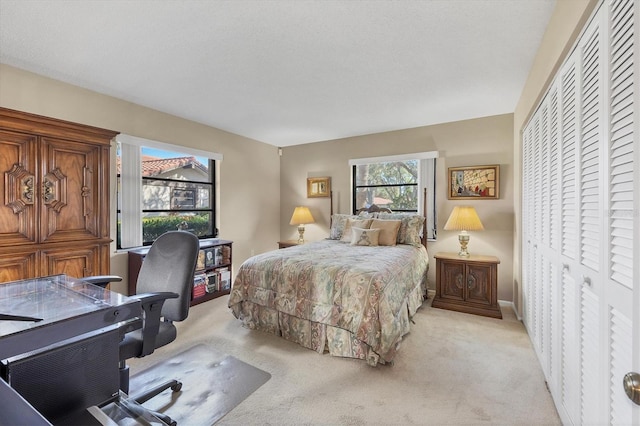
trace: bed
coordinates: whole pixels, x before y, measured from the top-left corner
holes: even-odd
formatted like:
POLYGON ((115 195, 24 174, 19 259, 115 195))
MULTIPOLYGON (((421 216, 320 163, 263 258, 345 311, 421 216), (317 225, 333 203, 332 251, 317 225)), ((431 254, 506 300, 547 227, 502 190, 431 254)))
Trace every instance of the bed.
POLYGON ((362 359, 373 366, 392 362, 403 338, 409 331, 411 319, 426 297, 426 276, 429 265, 425 239, 421 234, 424 227, 424 217, 418 215, 378 212, 358 215, 333 215, 329 239, 268 252, 249 258, 240 266, 230 294, 229 308, 245 327, 269 332, 321 353, 327 352, 334 356, 362 359))

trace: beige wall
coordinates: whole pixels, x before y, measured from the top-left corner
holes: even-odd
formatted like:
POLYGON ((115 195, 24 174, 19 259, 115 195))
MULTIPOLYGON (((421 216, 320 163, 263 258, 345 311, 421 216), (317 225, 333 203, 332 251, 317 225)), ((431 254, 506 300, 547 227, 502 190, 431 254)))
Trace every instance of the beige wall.
POLYGON ((521 133, 528 119, 532 115, 557 71, 573 46, 583 27, 592 13, 599 0, 558 0, 557 4, 538 51, 521 96, 514 113, 514 161, 514 186, 516 203, 515 208, 514 249, 514 283, 514 301, 517 312, 521 313, 521 276, 521 221, 522 215, 521 208, 521 168, 521 150, 522 142, 521 133))
MULTIPOLYGON (((295 205, 309 205, 317 223, 307 226, 307 240, 324 239, 328 234, 330 204, 327 198, 306 199, 306 177, 330 176, 332 180, 335 212, 350 212, 350 172, 348 159, 437 150, 441 153, 437 171, 438 239, 428 245, 431 256, 438 251, 456 251, 458 246, 456 233, 441 230, 455 202, 446 199, 446 167, 486 164, 501 164, 501 195, 499 200, 473 202, 487 230, 471 235, 470 252, 497 255, 501 260, 499 271, 499 299, 513 301, 519 308, 521 297, 520 245, 521 197, 521 131, 593 9, 599 0, 559 0, 513 115, 504 115, 284 148, 282 158, 274 147, 229 133, 0 64, 0 106, 110 129, 136 136, 222 153, 219 222, 221 237, 234 240, 234 268, 251 255, 275 248, 277 239, 296 239, 296 228, 288 224, 295 205)), ((111 272, 126 276, 126 257, 113 251, 111 272)), ((429 278, 432 289, 435 279, 435 268, 431 267, 429 278)))
POLYGON ((348 164, 349 159, 429 151, 439 151, 440 157, 437 162, 437 217, 438 239, 428 245, 432 265, 429 274, 429 286, 434 289, 435 277, 435 262, 432 255, 439 251, 459 251, 457 232, 442 230, 444 224, 453 207, 462 203, 474 205, 485 227, 485 231, 472 233, 469 249, 471 253, 494 255, 500 257, 498 292, 499 299, 511 301, 513 276, 513 219, 514 215, 513 160, 513 115, 503 115, 349 138, 339 140, 315 143, 284 148, 281 163, 281 239, 297 239, 297 228, 288 224, 296 205, 308 205, 317 223, 306 226, 305 238, 311 241, 326 238, 328 234, 330 215, 330 200, 326 198, 306 198, 306 177, 331 176, 335 213, 350 213, 351 170, 348 164), (451 167, 496 164, 501 165, 500 200, 452 201, 447 199, 447 185, 446 168, 451 167))
MULTIPOLYGON (((280 169, 277 148, 269 145, 100 94, 0 64, 0 106, 70 121, 114 130, 134 136, 211 151, 223 154, 224 158, 220 165, 219 216, 220 237, 234 241, 233 252, 234 270, 250 255, 273 248, 273 242, 279 238, 280 180, 280 169)), ((116 253, 114 244, 111 267, 113 274, 127 276, 126 254, 116 253)), ((113 239, 115 240, 115 196, 114 173, 112 172, 111 198, 112 214, 111 226, 113 239)), ((124 291, 125 283, 116 285, 116 290, 124 291)))

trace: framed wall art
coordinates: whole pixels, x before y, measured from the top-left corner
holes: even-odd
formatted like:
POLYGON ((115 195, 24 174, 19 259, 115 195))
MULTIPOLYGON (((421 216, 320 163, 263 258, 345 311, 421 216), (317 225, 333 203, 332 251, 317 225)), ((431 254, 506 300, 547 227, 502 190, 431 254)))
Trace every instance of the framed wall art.
POLYGON ((454 200, 458 199, 462 200, 467 199, 499 199, 499 165, 487 165, 485 166, 454 167, 448 168, 448 183, 449 187, 448 194, 448 198, 454 200))
POLYGON ((330 187, 331 183, 331 177, 315 177, 311 178, 307 178, 307 198, 324 197, 330 197, 330 193, 331 189, 330 187))

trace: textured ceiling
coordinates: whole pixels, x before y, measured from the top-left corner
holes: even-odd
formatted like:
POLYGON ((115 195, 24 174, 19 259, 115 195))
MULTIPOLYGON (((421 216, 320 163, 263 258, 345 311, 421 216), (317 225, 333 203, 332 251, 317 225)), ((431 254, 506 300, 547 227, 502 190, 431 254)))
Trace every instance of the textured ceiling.
POLYGON ((338 0, 239 0, 227 1, 205 0, 90 0, 0 0, 0 62, 277 146, 285 146, 513 112, 555 4, 555 0, 338 0))

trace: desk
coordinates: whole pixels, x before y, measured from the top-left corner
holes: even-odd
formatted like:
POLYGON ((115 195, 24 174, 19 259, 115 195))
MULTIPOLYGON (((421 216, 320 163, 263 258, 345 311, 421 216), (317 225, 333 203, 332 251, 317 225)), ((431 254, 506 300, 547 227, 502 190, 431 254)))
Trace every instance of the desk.
POLYGON ((42 321, 20 321, 0 320, 0 360, 31 351, 111 325, 138 318, 141 312, 141 306, 139 301, 65 275, 56 275, 48 277, 30 279, 0 284, 0 314, 36 317, 42 321))
MULTIPOLYGON (((0 312, 5 319, 0 321, 0 365, 3 378, 33 405, 52 421, 83 411, 88 407, 118 397, 119 378, 118 371, 120 334, 138 326, 141 309, 139 300, 123 296, 97 286, 63 275, 47 277, 24 280, 0 285, 0 312), (16 321, 5 316, 20 316, 31 317, 39 321, 16 321)), ((4 399, 0 403, 0 412, 11 411, 12 407, 4 399)))

